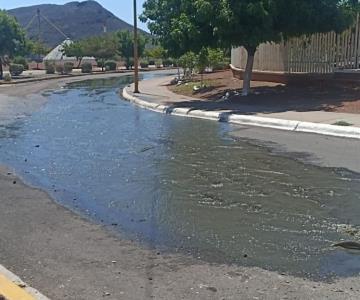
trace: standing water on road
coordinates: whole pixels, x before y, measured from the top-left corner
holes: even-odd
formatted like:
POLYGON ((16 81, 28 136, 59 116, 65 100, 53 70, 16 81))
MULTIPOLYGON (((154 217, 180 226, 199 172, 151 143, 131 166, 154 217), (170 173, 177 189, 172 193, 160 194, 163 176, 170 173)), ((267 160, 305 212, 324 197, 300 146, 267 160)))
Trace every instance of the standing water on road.
POLYGON ((72 83, 66 88, 47 95, 49 101, 43 109, 24 121, 0 129, 0 161, 12 167, 29 182, 48 191, 60 203, 103 224, 113 227, 131 238, 135 237, 151 246, 191 254, 204 261, 262 267, 266 269, 319 279, 327 279, 337 276, 359 275, 360 270, 360 256, 332 248, 332 244, 343 239, 355 239, 360 225, 360 176, 343 170, 329 169, 304 164, 293 159, 271 155, 268 150, 228 137, 229 126, 221 123, 163 115, 141 109, 119 99, 119 89, 131 81, 130 77, 72 83))

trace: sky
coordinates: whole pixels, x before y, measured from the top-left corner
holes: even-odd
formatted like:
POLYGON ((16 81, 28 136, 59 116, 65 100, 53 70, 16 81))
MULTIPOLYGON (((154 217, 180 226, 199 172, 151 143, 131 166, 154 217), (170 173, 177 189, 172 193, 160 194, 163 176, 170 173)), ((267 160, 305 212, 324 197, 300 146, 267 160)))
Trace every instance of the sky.
MULTIPOLYGON (((108 10, 121 19, 131 24, 133 23, 133 0, 96 0, 103 6, 108 10)), ((73 1, 71 0, 10 0, 12 1, 4 0, 0 0, 0 9, 10 9, 19 7, 35 5, 42 4, 64 4, 73 1)), ((142 10, 142 5, 146 0, 137 0, 138 8, 138 14, 140 14, 142 10)), ((143 29, 147 29, 145 24, 139 22, 139 27, 143 29)), ((79 0, 77 1, 83 1, 79 0)))

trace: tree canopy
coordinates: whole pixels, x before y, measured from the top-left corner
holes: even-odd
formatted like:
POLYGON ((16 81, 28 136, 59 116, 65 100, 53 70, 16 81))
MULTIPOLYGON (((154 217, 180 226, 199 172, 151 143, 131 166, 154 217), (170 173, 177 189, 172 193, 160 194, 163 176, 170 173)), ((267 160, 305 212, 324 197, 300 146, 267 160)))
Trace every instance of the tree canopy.
POLYGON ((117 47, 117 41, 113 35, 109 34, 110 35, 98 36, 92 37, 87 39, 82 42, 83 52, 83 56, 93 56, 101 65, 104 71, 104 65, 105 61, 112 58, 116 55, 117 47))
POLYGON ((64 54, 69 57, 75 57, 79 62, 78 68, 79 67, 84 56, 93 57, 100 63, 103 71, 104 69, 104 64, 106 60, 114 58, 116 54, 117 50, 117 40, 113 34, 107 34, 109 35, 98 36, 92 37, 65 45, 63 51, 64 54))
POLYGON ((244 87, 244 94, 248 93, 254 56, 257 46, 264 42, 276 42, 293 37, 320 32, 328 32, 333 30, 339 32, 345 30, 354 20, 354 7, 358 4, 358 0, 227 0, 147 0, 144 5, 144 12, 141 17, 142 21, 147 22, 151 32, 157 36, 164 47, 172 54, 180 55, 188 51, 193 51, 197 53, 204 47, 213 47, 221 45, 227 47, 244 46, 248 52, 248 63, 245 74, 244 87))
MULTIPOLYGON (((117 44, 118 54, 120 55, 125 59, 127 68, 130 68, 131 63, 130 62, 134 52, 134 39, 133 35, 130 31, 126 30, 116 32, 116 36, 118 45, 117 44)), ((138 56, 142 56, 144 52, 147 40, 142 34, 138 35, 138 56)))
POLYGON ((214 38, 215 34, 216 25, 213 21, 215 20, 220 8, 221 1, 217 0, 147 0, 144 4, 144 11, 140 18, 143 22, 148 22, 148 26, 152 34, 156 36, 158 40, 171 56, 179 57, 188 51, 198 52, 205 46, 213 46, 218 43, 218 39, 214 38))
POLYGON ((243 46, 249 50, 257 47, 260 43, 267 42, 275 42, 293 37, 320 32, 328 32, 333 31, 340 32, 351 25, 354 16, 350 8, 351 1, 337 0, 277 0, 273 1, 263 0, 227 0, 221 1, 223 4, 218 18, 219 24, 218 28, 221 39, 233 46, 243 46))
POLYGON ((66 44, 64 45, 63 52, 67 57, 74 57, 77 59, 78 63, 78 69, 81 65, 81 63, 84 56, 85 58, 85 42, 83 41, 77 41, 72 43, 66 44))
POLYGON ((25 35, 21 27, 18 23, 14 17, 10 16, 4 11, 0 10, 0 79, 4 78, 3 77, 3 70, 2 66, 6 61, 5 56, 12 56, 18 53, 25 48, 25 35))
MULTIPOLYGON (((131 59, 133 57, 134 45, 134 41, 133 36, 130 31, 125 30, 123 31, 119 31, 111 34, 89 38, 71 43, 72 44, 65 45, 63 51, 66 56, 72 57, 76 57, 79 62, 80 67, 82 59, 84 56, 95 57, 97 61, 104 65, 105 60, 114 58, 116 55, 120 55, 125 59, 127 68, 129 68, 131 59)), ((144 53, 146 41, 145 37, 139 34, 138 46, 139 44, 139 53, 140 57, 144 53)))

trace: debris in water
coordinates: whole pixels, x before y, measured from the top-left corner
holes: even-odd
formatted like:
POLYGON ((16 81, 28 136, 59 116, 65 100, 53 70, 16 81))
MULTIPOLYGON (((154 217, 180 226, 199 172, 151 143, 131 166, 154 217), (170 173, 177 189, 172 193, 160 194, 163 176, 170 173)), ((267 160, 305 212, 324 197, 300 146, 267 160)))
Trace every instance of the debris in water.
POLYGON ((223 183, 219 182, 220 183, 213 183, 211 186, 214 188, 219 188, 223 187, 223 183))
POLYGON ((210 286, 206 288, 208 290, 213 292, 217 292, 217 289, 214 287, 210 286))
POLYGON ((147 151, 151 150, 155 148, 154 146, 147 146, 149 147, 145 147, 139 151, 141 152, 139 153, 143 153, 147 151))
POLYGON ((344 241, 346 242, 341 242, 333 245, 333 247, 341 247, 345 249, 356 250, 360 250, 360 243, 351 241, 344 241))

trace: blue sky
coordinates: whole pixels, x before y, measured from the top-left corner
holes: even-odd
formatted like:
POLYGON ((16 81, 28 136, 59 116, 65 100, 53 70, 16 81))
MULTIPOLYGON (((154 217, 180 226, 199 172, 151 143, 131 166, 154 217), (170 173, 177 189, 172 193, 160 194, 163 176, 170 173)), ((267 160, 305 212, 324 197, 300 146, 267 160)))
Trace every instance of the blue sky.
MULTIPOLYGON (((125 21, 129 23, 133 23, 133 12, 132 10, 133 0, 97 0, 98 4, 99 3, 114 14, 125 21)), ((50 4, 48 3, 57 4, 64 4, 73 1, 71 0, 10 0, 12 1, 4 0, 0 0, 0 9, 10 9, 24 6, 28 6, 40 4, 50 4)), ((146 0, 137 0, 138 4, 138 13, 140 14, 142 10, 142 5, 146 0)), ((146 25, 140 22, 138 26, 146 30, 146 25)))

